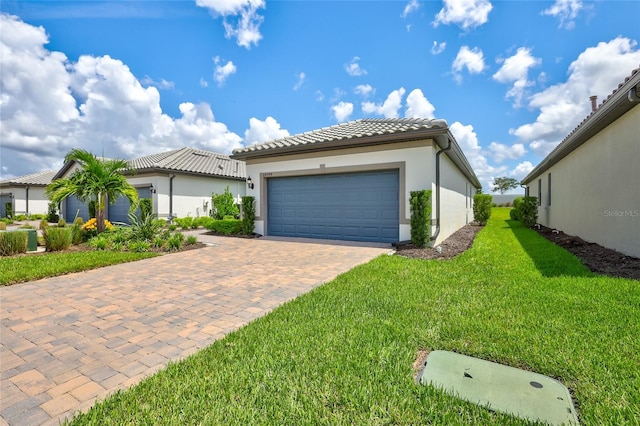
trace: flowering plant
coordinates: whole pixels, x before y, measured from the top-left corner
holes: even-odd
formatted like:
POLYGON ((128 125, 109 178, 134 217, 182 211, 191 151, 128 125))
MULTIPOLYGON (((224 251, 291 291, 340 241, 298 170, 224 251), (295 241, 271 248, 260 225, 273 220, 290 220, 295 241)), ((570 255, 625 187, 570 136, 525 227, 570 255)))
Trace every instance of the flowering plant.
MULTIPOLYGON (((96 218, 92 218, 82 225, 82 230, 85 231, 93 231, 97 230, 97 222, 96 218)), ((109 221, 105 219, 104 222, 106 231, 107 230, 112 230, 113 226, 109 221)))

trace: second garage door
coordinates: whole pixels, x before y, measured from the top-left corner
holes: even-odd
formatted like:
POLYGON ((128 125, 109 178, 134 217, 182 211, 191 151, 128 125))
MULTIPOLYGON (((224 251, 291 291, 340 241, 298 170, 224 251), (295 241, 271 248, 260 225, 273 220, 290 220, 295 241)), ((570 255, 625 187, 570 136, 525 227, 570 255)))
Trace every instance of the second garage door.
POLYGON ((397 242, 399 234, 399 175, 397 170, 288 177, 277 177, 268 179, 268 204, 267 235, 375 242, 397 242))

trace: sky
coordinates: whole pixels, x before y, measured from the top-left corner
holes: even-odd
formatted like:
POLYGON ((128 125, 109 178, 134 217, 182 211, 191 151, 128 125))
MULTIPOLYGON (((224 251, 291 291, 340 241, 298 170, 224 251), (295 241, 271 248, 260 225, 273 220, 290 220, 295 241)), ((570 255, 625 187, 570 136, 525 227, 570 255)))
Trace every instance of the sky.
POLYGON ((0 1, 0 180, 63 166, 64 155, 74 148, 86 149, 101 157, 129 159, 188 146, 227 154, 240 147, 362 118, 412 117, 445 119, 487 193, 495 176, 522 179, 590 113, 592 94, 601 102, 640 64, 639 2, 602 0, 508 1, 471 0, 417 1, 267 1, 263 0, 25 1, 0 1))

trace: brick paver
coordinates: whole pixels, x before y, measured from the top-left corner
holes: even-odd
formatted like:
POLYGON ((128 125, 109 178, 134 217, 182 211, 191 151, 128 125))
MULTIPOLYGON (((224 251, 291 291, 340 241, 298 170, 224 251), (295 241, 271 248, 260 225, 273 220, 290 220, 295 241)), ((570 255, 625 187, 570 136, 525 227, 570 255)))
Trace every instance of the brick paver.
POLYGON ((131 386, 173 361, 182 359, 289 300, 314 288, 359 264, 390 251, 390 247, 327 244, 319 241, 261 239, 251 240, 198 235, 199 240, 213 244, 208 247, 100 269, 0 288, 0 424, 17 425, 57 424, 77 411, 87 410, 97 399, 102 399, 117 390, 131 386))

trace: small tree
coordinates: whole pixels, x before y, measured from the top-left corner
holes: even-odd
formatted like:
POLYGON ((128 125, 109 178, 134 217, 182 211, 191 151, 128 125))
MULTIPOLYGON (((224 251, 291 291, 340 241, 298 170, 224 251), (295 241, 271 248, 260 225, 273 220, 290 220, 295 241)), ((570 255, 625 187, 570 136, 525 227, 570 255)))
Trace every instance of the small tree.
POLYGON ((495 178, 494 177, 492 192, 500 192, 500 194, 503 194, 509 190, 518 188, 519 184, 518 180, 508 177, 499 177, 495 178))
POLYGON ((239 217, 239 210, 234 198, 229 189, 229 186, 226 186, 224 194, 212 194, 213 215, 215 219, 222 220, 226 216, 239 217))

